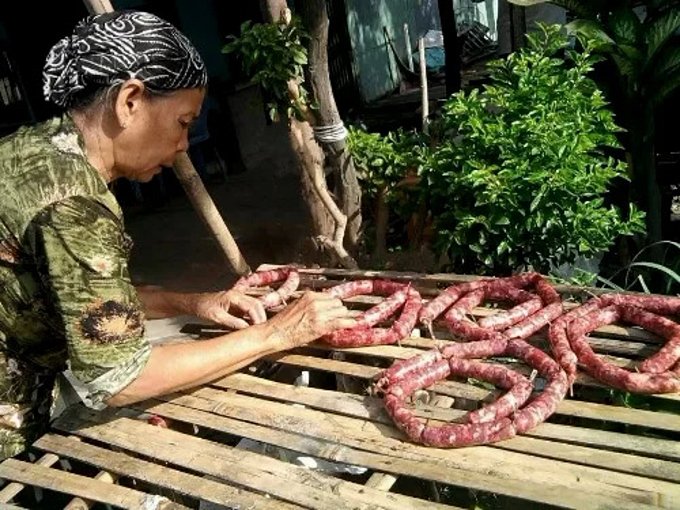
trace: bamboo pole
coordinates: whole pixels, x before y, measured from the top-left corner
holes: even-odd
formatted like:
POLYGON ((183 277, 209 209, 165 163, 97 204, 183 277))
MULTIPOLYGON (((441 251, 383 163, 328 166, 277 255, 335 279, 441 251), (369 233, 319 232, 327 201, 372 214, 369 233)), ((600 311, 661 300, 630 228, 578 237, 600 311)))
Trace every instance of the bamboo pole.
POLYGON ((187 194, 191 202, 203 221, 213 234, 216 240, 235 272, 240 275, 250 274, 251 270, 240 251, 236 243, 204 185, 202 180, 196 171, 187 153, 181 153, 176 159, 173 167, 177 177, 187 194))
POLYGON ((414 71, 414 67, 412 51, 408 24, 404 22, 403 30, 404 28, 404 33, 406 49, 407 57, 407 64, 410 71, 414 71))
POLYGON ((428 129, 429 106, 428 85, 425 55, 424 39, 421 37, 418 42, 420 71, 422 106, 422 126, 423 132, 427 133, 428 129))
POLYGON ((84 0, 87 8, 90 14, 101 14, 114 11, 110 0, 84 0))
MULTIPOLYGON (((183 153, 177 157, 173 169, 196 211, 213 235, 234 272, 239 275, 249 274, 251 270, 219 212, 187 154, 183 153)), ((110 0, 83 0, 90 14, 100 14, 114 11, 110 0)))

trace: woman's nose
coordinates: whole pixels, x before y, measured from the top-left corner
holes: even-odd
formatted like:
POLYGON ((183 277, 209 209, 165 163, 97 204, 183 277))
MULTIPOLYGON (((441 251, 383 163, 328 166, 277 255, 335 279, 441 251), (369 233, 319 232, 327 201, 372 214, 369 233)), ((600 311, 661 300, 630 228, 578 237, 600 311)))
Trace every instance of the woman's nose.
POLYGON ((184 152, 188 150, 189 146, 188 138, 188 134, 185 132, 180 139, 180 140, 177 147, 177 152, 184 152))

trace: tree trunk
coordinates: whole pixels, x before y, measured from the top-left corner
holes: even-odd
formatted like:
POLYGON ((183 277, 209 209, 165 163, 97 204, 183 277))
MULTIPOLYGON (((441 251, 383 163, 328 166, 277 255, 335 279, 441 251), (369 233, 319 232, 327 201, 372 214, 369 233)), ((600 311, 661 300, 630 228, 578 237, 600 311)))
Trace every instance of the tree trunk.
POLYGON ((386 200, 386 189, 382 186, 378 191, 376 199, 376 220, 375 247, 373 256, 376 261, 383 262, 387 253, 387 236, 389 221, 389 209, 386 200))
POLYGON ((288 9, 287 0, 260 0, 260 7, 264 17, 267 22, 277 22, 281 17, 288 9))
POLYGON ((457 26, 453 1, 451 0, 438 0, 438 5, 441 24, 443 35, 445 55, 445 73, 446 95, 450 96, 461 89, 461 71, 460 50, 457 32, 457 26))
POLYGON ((526 14, 525 7, 514 5, 509 5, 510 13, 511 46, 511 52, 517 51, 525 46, 525 35, 527 30, 526 25, 526 14))
MULTIPOLYGON (((630 123, 629 129, 631 148, 632 172, 632 188, 635 201, 646 214, 647 240, 649 244, 662 240, 661 195, 657 179, 654 143, 655 131, 653 109, 643 100, 638 102, 638 108, 636 114, 632 118, 637 120, 630 123)), ((653 259, 659 258, 652 254, 653 259)))
MULTIPOLYGON (((313 242, 319 253, 327 257, 323 265, 334 265, 339 264, 347 268, 357 268, 356 262, 347 252, 344 246, 344 239, 347 222, 347 218, 336 205, 328 190, 325 177, 323 152, 315 140, 311 123, 314 119, 308 109, 304 112, 306 120, 291 119, 289 125, 289 137, 300 168, 300 174, 303 199, 307 205, 311 215, 314 231, 313 242)), ((263 15, 268 22, 289 21, 289 12, 286 0, 261 0, 263 15)), ((299 95, 298 83, 292 80, 288 84, 288 93, 293 99, 299 95)))
MULTIPOLYGON (((303 22, 311 37, 309 49, 309 72, 312 96, 318 108, 313 111, 318 126, 341 126, 342 122, 337 108, 330 80, 327 54, 329 21, 327 13, 325 0, 308 0, 300 4, 299 11, 303 22)), ((326 161, 332 169, 335 179, 335 193, 343 213, 347 216, 346 245, 351 251, 357 248, 362 220, 361 211, 361 192, 353 160, 348 150, 345 139, 335 141, 321 142, 326 157, 326 161)))

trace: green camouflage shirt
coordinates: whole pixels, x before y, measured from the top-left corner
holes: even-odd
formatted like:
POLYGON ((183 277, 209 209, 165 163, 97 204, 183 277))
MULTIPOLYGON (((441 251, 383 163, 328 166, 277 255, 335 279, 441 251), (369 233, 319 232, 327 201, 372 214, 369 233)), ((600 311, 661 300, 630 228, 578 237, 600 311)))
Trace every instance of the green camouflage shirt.
POLYGON ((87 398, 96 405, 119 391, 136 378, 148 359, 151 348, 143 337, 144 318, 140 303, 130 280, 127 264, 131 242, 125 233, 120 208, 101 176, 86 160, 82 142, 72 121, 66 116, 24 129, 0 140, 0 458, 17 454, 44 431, 48 421, 55 375, 68 367, 88 392, 87 398))

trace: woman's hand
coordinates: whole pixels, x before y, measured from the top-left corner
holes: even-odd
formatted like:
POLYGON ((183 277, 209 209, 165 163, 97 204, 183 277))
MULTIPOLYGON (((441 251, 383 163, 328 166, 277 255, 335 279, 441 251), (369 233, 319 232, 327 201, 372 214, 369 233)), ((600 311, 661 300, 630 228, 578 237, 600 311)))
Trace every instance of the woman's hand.
POLYGON ((198 294, 192 308, 193 315, 235 329, 243 329, 252 324, 263 324, 268 318, 261 302, 256 298, 234 290, 198 294), (250 317, 250 324, 242 317, 250 317))
POLYGON ((351 318, 350 312, 344 305, 340 299, 332 297, 328 294, 308 291, 303 294, 301 298, 289 305, 267 322, 268 336, 273 337, 280 350, 284 350, 304 345, 338 329, 350 328, 356 325, 355 319, 351 318))

